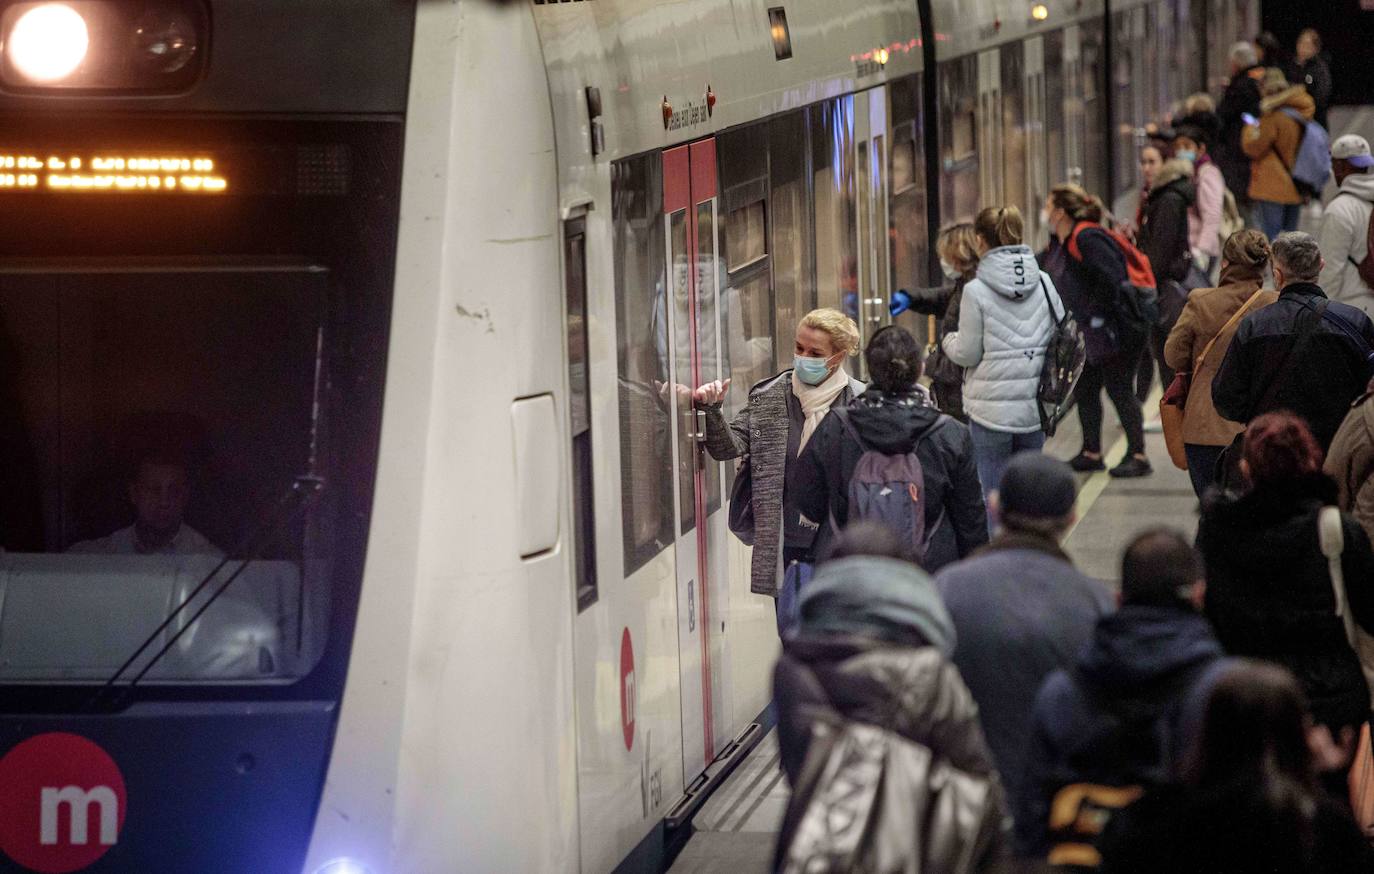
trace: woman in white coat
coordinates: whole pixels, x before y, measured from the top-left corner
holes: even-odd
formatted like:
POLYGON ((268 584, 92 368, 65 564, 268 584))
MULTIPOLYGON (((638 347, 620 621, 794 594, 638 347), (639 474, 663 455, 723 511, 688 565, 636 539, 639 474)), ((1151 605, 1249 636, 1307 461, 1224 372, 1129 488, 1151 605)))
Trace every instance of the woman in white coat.
POLYGON ((955 364, 968 368, 963 388, 964 409, 970 420, 976 461, 985 496, 996 489, 1008 461, 1017 452, 1042 450, 1045 442, 1036 398, 1047 347, 1056 323, 1066 312, 1051 278, 1041 271, 1033 251, 1022 242, 1023 218, 1015 206, 983 209, 975 220, 980 260, 975 278, 965 286, 958 331, 945 337, 942 348, 955 364))

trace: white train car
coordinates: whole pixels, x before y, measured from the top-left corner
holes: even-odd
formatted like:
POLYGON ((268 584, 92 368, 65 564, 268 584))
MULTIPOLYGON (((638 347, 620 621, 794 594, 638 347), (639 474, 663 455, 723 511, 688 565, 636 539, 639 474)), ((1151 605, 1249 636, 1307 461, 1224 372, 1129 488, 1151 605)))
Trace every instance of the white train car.
POLYGON ((265 0, 0 1, 0 193, 10 246, 0 257, 1 470, 10 486, 0 520, 0 787, 0 813, 0 853, 32 870, 281 871, 314 874, 651 870, 693 809, 765 729, 777 638, 772 600, 749 593, 749 552, 724 526, 733 465, 710 461, 682 390, 716 377, 733 379, 727 412, 739 409, 750 385, 788 365, 794 322, 815 305, 847 309, 866 335, 887 322, 890 293, 930 282, 934 231, 986 204, 1018 203, 1032 223, 1050 184, 1070 178, 1111 196, 1132 191, 1138 130, 1192 90, 1224 83, 1226 45, 1256 29, 1255 0, 513 0, 309 0, 286 9, 265 0), (168 435, 206 476, 184 475, 184 518, 231 556, 222 567, 201 557, 68 555, 68 547, 132 517, 118 466, 166 465, 168 435), (101 817, 47 844, 60 804, 101 817), (145 439, 152 409, 159 453, 125 446, 145 439), (284 487, 280 519, 252 519, 284 487), (42 808, 43 790, 75 791, 42 808), (22 54, 35 31, 47 53, 22 54), (157 660, 132 652, 146 638, 157 660))

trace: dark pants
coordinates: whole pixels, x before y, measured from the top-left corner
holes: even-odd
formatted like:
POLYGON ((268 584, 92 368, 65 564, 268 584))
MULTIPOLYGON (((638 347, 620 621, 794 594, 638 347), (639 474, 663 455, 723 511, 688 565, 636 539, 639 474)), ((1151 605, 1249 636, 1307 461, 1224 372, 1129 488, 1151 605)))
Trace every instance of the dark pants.
POLYGON ((1166 362, 1164 352, 1168 331, 1156 327, 1151 329, 1151 335, 1141 356, 1136 378, 1136 396, 1142 404, 1148 399, 1156 366, 1160 375, 1161 389, 1167 388, 1174 378, 1174 371, 1166 362))
POLYGON ((1215 482, 1215 470, 1217 462, 1226 447, 1209 445, 1185 444, 1185 450, 1190 478, 1196 494, 1200 499, 1207 488, 1215 482))
POLYGON ((1141 404, 1135 393, 1135 379, 1143 350, 1141 344, 1133 344, 1106 361, 1086 364, 1076 391, 1077 407, 1083 434, 1083 450, 1096 454, 1101 453, 1101 433, 1103 421, 1103 407, 1101 395, 1104 386, 1116 410, 1127 436, 1130 454, 1144 454, 1145 447, 1141 404))

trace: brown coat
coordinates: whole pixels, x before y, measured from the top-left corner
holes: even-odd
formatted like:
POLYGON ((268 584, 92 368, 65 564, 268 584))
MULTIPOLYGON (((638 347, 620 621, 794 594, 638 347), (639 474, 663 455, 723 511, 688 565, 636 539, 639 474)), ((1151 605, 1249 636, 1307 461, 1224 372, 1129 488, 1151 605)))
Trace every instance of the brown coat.
MULTIPOLYGON (((1179 371, 1192 371, 1191 386, 1184 412, 1183 439, 1186 444, 1220 446, 1228 445, 1243 429, 1242 425, 1222 418, 1216 411, 1212 399, 1211 384, 1217 369, 1225 358, 1239 321, 1218 338, 1204 361, 1197 361, 1208 344, 1244 304, 1261 286, 1261 281, 1239 270, 1229 270, 1222 275, 1222 284, 1219 288, 1197 289, 1189 294, 1187 302, 1165 345, 1165 359, 1169 366, 1179 371)), ((1276 292, 1266 291, 1248 312, 1253 312, 1278 300, 1276 292)))
POLYGON ((1339 505, 1341 509, 1352 514, 1374 539, 1374 394, 1367 394, 1355 403, 1337 433, 1330 448, 1324 467, 1326 473, 1336 480, 1339 491, 1339 505))
POLYGON ((1250 199, 1282 204, 1298 204, 1303 201, 1288 171, 1295 163, 1304 131, 1298 123, 1281 110, 1287 108, 1295 110, 1309 121, 1315 115, 1315 103, 1303 86, 1294 86, 1264 99, 1259 126, 1246 127, 1242 136, 1242 148, 1251 161, 1250 199))

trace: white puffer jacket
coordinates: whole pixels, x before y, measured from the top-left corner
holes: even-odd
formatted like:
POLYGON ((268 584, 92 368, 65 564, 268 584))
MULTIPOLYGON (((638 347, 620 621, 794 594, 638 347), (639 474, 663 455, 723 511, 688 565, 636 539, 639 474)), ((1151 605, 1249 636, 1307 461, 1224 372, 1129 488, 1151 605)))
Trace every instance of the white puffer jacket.
POLYGON ((981 259, 975 279, 965 285, 958 331, 945 337, 942 348, 953 362, 967 368, 963 391, 965 411, 972 420, 991 430, 1014 433, 1031 433, 1041 429, 1036 397, 1046 349, 1057 318, 1064 316, 1064 306, 1051 279, 1040 270, 1033 252, 1026 244, 992 249, 981 259), (1046 291, 1055 313, 1052 318, 1046 291))

